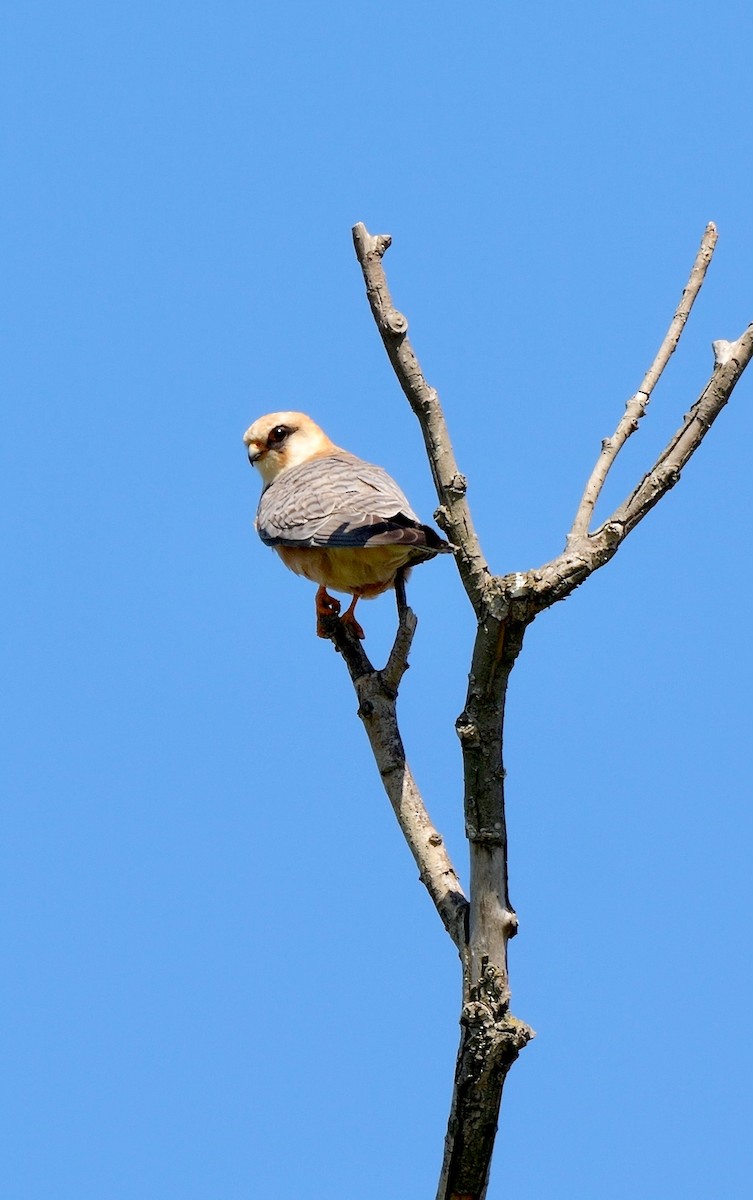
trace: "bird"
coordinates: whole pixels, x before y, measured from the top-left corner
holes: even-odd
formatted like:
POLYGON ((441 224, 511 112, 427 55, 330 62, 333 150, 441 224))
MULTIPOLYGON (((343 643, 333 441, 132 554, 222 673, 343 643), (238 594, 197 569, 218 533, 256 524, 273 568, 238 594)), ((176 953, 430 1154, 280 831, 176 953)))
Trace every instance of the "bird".
POLYGON ((351 604, 340 619, 362 640, 365 634, 354 614, 358 599, 375 597, 394 587, 400 600, 403 581, 413 566, 455 549, 432 528, 420 522, 401 489, 386 471, 337 446, 308 415, 287 410, 259 417, 243 435, 250 464, 257 469, 264 483, 254 524, 263 543, 273 548, 289 569, 319 585, 316 595, 317 635, 330 637, 331 618, 339 615, 341 604, 327 589, 351 595, 351 604))

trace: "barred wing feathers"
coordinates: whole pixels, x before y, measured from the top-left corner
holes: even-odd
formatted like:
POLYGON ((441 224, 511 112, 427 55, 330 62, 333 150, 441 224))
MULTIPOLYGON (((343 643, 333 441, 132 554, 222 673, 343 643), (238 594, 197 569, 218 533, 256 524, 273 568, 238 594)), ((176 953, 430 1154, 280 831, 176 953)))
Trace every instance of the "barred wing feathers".
POLYGON ((257 530, 265 544, 298 547, 365 547, 400 544, 415 547, 419 559, 452 549, 432 528, 421 524, 402 491, 385 470, 342 451, 312 459, 281 473, 262 494, 257 514, 257 530))

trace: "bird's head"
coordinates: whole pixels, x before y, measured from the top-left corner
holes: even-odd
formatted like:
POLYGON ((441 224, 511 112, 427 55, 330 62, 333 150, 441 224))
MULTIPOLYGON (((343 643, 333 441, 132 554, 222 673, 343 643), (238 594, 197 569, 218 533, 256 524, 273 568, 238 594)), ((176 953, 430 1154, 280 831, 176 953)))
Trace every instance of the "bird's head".
POLYGON ((249 462, 259 470, 267 487, 280 473, 320 455, 331 453, 336 447, 322 430, 304 413, 285 411, 263 416, 256 420, 245 433, 243 440, 248 449, 249 462))

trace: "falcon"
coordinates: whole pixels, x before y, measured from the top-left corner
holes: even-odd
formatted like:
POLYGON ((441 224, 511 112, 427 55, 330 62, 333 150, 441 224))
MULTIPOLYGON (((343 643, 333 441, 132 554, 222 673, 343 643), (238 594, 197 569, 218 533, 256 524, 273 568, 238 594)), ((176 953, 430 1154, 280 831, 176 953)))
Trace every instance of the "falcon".
POLYGON ((454 549, 431 528, 421 523, 400 488, 384 469, 363 460, 335 445, 311 418, 300 412, 285 411, 266 415, 255 421, 244 435, 249 461, 259 472, 264 483, 255 523, 262 542, 275 549, 287 568, 319 585, 316 595, 317 635, 327 637, 325 618, 340 615, 340 602, 329 595, 327 588, 353 597, 342 619, 361 640, 365 635, 355 616, 355 606, 360 598, 371 598, 400 585, 412 566, 454 549))

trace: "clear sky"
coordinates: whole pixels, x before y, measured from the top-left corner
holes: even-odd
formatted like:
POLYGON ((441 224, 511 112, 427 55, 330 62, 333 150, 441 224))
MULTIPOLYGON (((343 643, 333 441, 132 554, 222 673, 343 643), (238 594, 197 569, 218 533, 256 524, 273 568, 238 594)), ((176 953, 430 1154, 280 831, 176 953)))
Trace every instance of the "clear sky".
MULTIPOLYGON (((314 633, 313 586, 287 573, 252 530, 259 487, 240 438, 256 415, 290 407, 309 411, 338 443, 390 469, 426 520, 436 506, 418 429, 392 375, 369 313, 349 234, 354 221, 394 236, 386 267, 428 377, 441 393, 484 547, 496 571, 532 568, 558 552, 596 453, 641 379, 671 318, 707 220, 718 222, 720 246, 684 339, 607 491, 617 503, 678 424, 710 373, 712 339, 737 337, 753 316, 753 11, 748 3, 428 3, 26 2, 2 16, 3 470, 6 514, 2 1074, 5 1097, 3 1191, 11 1200, 366 1200, 434 1196, 458 1040, 459 968, 383 797, 342 662, 314 633)), ((511 886, 522 929, 510 952, 514 1011, 539 1034, 509 1076, 489 1200, 736 1200, 749 1195, 752 1159, 750 674, 752 375, 744 380, 680 483, 606 568, 533 627, 511 682, 507 751, 511 886)), ((416 570, 409 594, 421 621, 400 707, 410 759, 464 878, 459 751, 452 724, 462 705, 474 624, 451 560, 416 570)), ((370 651, 380 660, 395 624, 391 596, 362 606, 370 651)))

